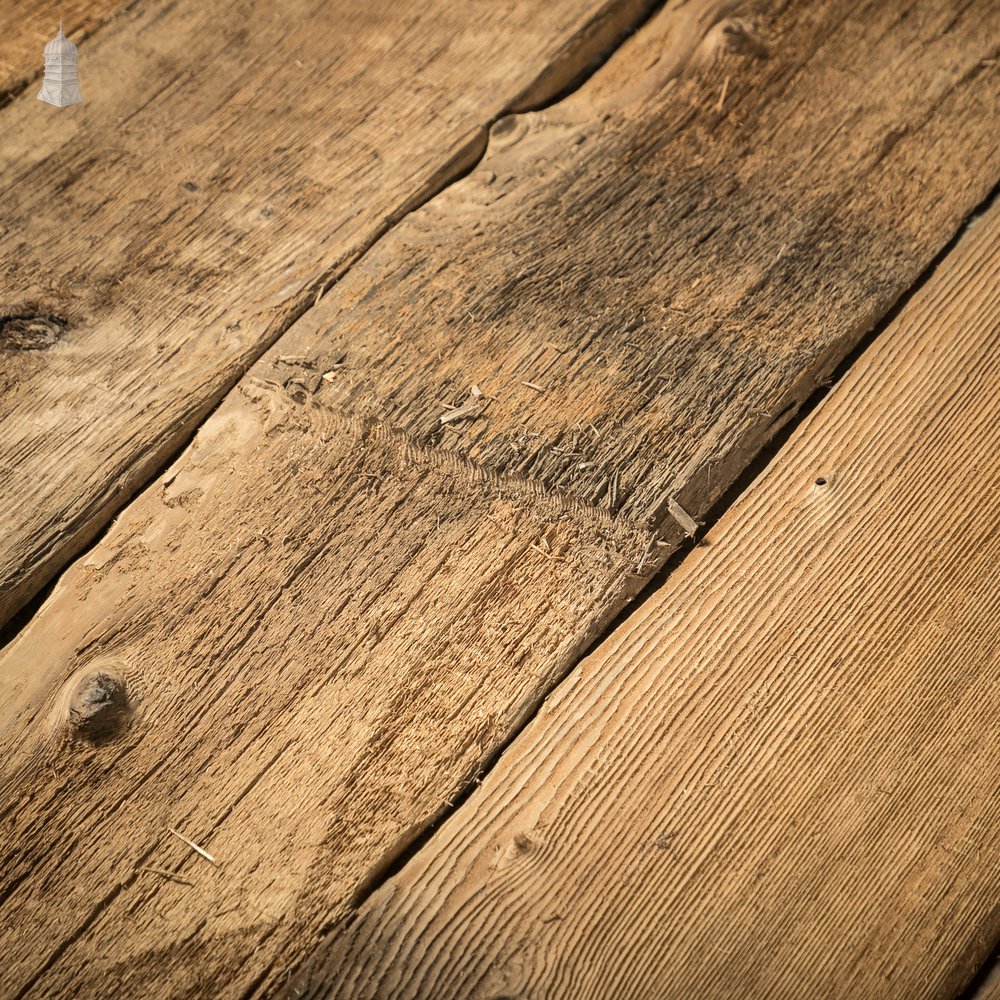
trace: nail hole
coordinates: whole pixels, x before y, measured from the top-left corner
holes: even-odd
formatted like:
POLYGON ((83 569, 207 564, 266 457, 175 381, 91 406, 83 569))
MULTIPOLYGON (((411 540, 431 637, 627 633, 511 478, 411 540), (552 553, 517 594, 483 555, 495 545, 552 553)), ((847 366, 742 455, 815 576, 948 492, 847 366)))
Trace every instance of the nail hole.
POLYGON ((826 478, 822 477, 818 477, 815 481, 816 486, 826 486, 827 482, 826 478))

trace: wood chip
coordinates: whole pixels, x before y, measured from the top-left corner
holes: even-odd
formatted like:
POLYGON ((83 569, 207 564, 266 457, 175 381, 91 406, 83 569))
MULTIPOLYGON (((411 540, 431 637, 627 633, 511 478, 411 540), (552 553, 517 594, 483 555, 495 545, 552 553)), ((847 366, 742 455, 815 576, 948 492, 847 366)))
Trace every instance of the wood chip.
POLYGON ((687 537, 694 537, 698 530, 699 526, 698 522, 687 513, 674 497, 668 500, 668 512, 681 527, 687 537))
POLYGON ((486 405, 485 398, 477 385, 473 384, 470 390, 470 400, 461 406, 455 407, 442 401, 441 405, 446 406, 449 411, 439 417, 439 423, 444 424, 463 419, 469 419, 477 417, 482 413, 486 405))
POLYGON ((539 392, 544 392, 546 391, 545 387, 532 382, 526 381, 522 381, 521 384, 539 392))
POLYGON ((716 112, 722 113, 724 104, 727 94, 730 81, 730 77, 727 75, 724 80, 719 98, 716 107, 716 112))

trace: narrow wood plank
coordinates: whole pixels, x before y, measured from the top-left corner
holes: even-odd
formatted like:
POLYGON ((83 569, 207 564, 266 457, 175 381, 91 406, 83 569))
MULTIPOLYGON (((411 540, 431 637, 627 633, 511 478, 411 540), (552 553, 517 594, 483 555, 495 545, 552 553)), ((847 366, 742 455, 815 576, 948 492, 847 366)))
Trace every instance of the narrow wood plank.
MULTIPOLYGON (((478 408, 500 394, 488 378, 474 394, 487 324, 460 342, 441 340, 453 295, 455 322, 467 320, 461 286, 440 285, 451 266, 466 267, 446 233, 477 212, 500 246, 516 235, 549 248, 553 268, 596 267, 587 252, 567 264, 564 247, 605 224, 607 246, 631 246, 649 224, 638 209, 596 220, 573 192, 603 182, 624 192, 672 190, 677 165, 669 142, 650 160, 629 161, 624 146, 640 150, 667 126, 695 184, 721 86, 728 74, 735 101, 755 101, 758 86, 796 111, 797 123, 818 116, 830 126, 814 156, 787 175, 777 159, 757 184, 797 184, 807 205, 813 186, 856 190, 862 203, 887 185, 910 203, 914 228, 901 234, 885 214, 812 216, 793 269, 776 275, 784 295, 763 281, 733 318, 730 340, 712 333, 676 342, 667 321, 645 335, 661 339, 666 372, 701 371, 672 390, 690 395, 686 432, 729 455, 713 481, 713 491, 785 417, 768 411, 770 397, 740 395, 743 367, 722 364, 741 344, 772 372, 764 382, 792 406, 932 254, 995 175, 994 80, 980 63, 990 44, 991 7, 928 8, 895 33, 881 4, 855 10, 865 32, 833 3, 762 8, 759 31, 775 49, 768 60, 745 50, 746 34, 712 5, 669 7, 568 103, 581 132, 566 131, 567 147, 595 150, 577 174, 548 145, 539 151, 533 183, 547 192, 533 232, 475 202, 476 173, 449 190, 439 216, 419 212, 398 227, 407 246, 425 245, 427 284, 404 301, 386 283, 341 283, 326 292, 338 325, 369 315, 345 350, 337 332, 318 340, 311 318, 284 337, 214 414, 166 477, 129 506, 95 550, 65 575, 36 618, 0 658, 5 853, 0 870, 0 941, 14 956, 0 972, 0 988, 11 995, 244 995, 275 991, 326 924, 349 912, 352 901, 469 780, 683 535, 681 524, 646 528, 637 512, 549 480, 532 468, 493 466, 349 397, 349 385, 385 376, 362 363, 382 341, 381 320, 367 311, 374 297, 390 296, 403 317, 400 351, 422 344, 442 368, 481 349, 463 384, 443 383, 435 426, 462 424, 449 406, 478 408), (922 108, 926 118, 871 166, 884 137, 884 64, 907 64, 886 94, 894 117, 922 108), (793 351, 764 317, 787 300, 817 320, 793 351), (863 81, 845 93, 843 122, 827 111, 846 71, 863 81), (578 227, 549 244, 546 227, 562 208, 578 227), (220 861, 214 866, 169 832, 172 827, 220 861), (712 60, 684 60, 707 37, 712 60), (658 51, 667 61, 668 84, 650 68, 658 51), (846 228, 855 235, 849 250, 831 237, 846 228), (123 676, 133 717, 117 701, 123 676), (739 51, 712 46, 735 32, 739 51), (855 259, 869 262, 860 286, 855 259)), ((651 253, 627 257, 621 299, 595 314, 588 299, 563 300, 560 333, 586 361, 574 392, 595 402, 585 425, 564 391, 567 426, 597 441, 630 412, 652 476, 664 459, 639 410, 615 410, 625 391, 602 395, 606 366, 588 352, 598 314, 619 333, 631 320, 644 284, 702 254, 710 230, 684 224, 691 206, 683 198, 654 228, 651 253)), ((731 157, 792 155, 764 112, 727 138, 731 157)), ((537 402, 555 390, 526 369, 517 406, 528 446, 537 402)), ((761 261, 777 260, 787 229, 760 229, 749 201, 740 210, 759 238, 761 261)), ((505 309, 532 337, 543 332, 534 302, 512 291, 505 309)), ((706 202, 725 196, 727 173, 720 167, 698 180, 706 202)), ((515 117, 499 133, 516 134, 515 117)))
POLYGON ((43 74, 43 45, 57 33, 61 18, 66 33, 76 44, 89 37, 127 5, 128 0, 67 0, 60 2, 53 0, 6 0, 0 7, 0 104, 43 74))
POLYGON ((454 3, 438 0, 414 10, 392 2, 292 0, 279 6, 260 0, 220 6, 189 0, 153 0, 130 8, 86 47, 85 102, 68 114, 48 114, 28 92, 2 112, 0 163, 0 493, 0 625, 54 575, 167 460, 245 370, 336 274, 384 229, 480 155, 488 123, 506 110, 549 98, 642 15, 654 0, 454 3))
POLYGON ((996 940, 1000 861, 1000 748, 995 735, 1000 702, 1000 432, 1000 206, 993 207, 791 440, 760 479, 651 599, 570 676, 471 798, 319 954, 290 996, 417 998, 796 997, 953 998, 996 940))

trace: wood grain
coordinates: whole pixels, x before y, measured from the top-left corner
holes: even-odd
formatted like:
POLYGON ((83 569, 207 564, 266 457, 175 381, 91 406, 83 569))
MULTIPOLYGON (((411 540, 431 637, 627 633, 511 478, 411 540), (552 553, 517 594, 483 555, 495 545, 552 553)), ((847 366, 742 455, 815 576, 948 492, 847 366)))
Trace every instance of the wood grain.
POLYGON ((641 16, 653 0, 449 3, 442 0, 413 9, 387 1, 248 0, 219 7, 194 0, 158 0, 131 7, 96 36, 86 50, 85 102, 69 114, 50 114, 27 92, 0 113, 0 498, 0 625, 54 575, 172 455, 245 370, 340 271, 384 230, 477 158, 487 125, 507 110, 550 98, 641 16))
MULTIPOLYGON (((0 104, 26 87, 37 78, 41 77, 44 65, 42 48, 57 32, 61 17, 66 34, 77 44, 91 36, 127 5, 127 0, 67 0, 63 3, 52 0, 6 0, 0 7, 0 104)), ((82 57, 86 60, 87 53, 85 49, 82 57)))
MULTIPOLYGON (((121 497, 141 478, 133 454, 149 455, 148 428, 163 427, 163 451, 198 419, 232 337, 245 360, 299 308, 318 303, 339 327, 328 335, 308 317, 252 367, 166 474, 127 506, 96 548, 67 571, 29 626, 0 654, 0 948, 11 957, 0 970, 0 992, 14 996, 247 996, 274 993, 293 967, 475 775, 684 535, 676 518, 649 525, 638 501, 607 502, 528 463, 504 464, 451 443, 478 423, 453 414, 500 406, 530 455, 540 413, 549 424, 561 399, 568 462, 603 461, 606 435, 622 441, 628 419, 651 481, 683 452, 663 452, 662 420, 631 404, 608 350, 667 273, 699 260, 736 284, 730 326, 696 328, 692 338, 666 320, 643 327, 671 384, 653 403, 683 396, 681 437, 720 457, 707 487, 668 498, 690 513, 726 482, 951 234, 995 176, 994 77, 982 63, 995 13, 991 5, 928 5, 893 32, 883 3, 851 10, 832 4, 761 7, 758 28, 739 28, 714 4, 669 6, 566 104, 548 110, 553 122, 578 115, 577 131, 552 127, 536 157, 525 155, 522 211, 509 216, 476 201, 477 173, 450 188, 439 206, 399 223, 399 247, 424 245, 423 284, 409 290, 377 251, 353 266, 365 279, 306 287, 312 266, 280 288, 262 269, 283 252, 326 253, 357 221, 327 230, 328 173, 318 202, 276 201, 277 229, 266 231, 254 198, 292 165, 263 157, 260 177, 234 173, 156 229, 156 322, 165 354, 153 388, 130 381, 128 399, 53 377, 85 352, 71 334, 43 352, 30 352, 57 451, 72 445, 60 416, 85 393, 106 470, 130 468, 121 497), (552 332, 581 365, 573 393, 525 362, 515 395, 501 397, 486 320, 448 340, 449 318, 465 323, 466 281, 495 285, 508 267, 473 275, 452 230, 508 261, 515 238, 537 271, 575 274, 579 295, 558 299, 559 318, 538 312, 540 291, 510 289, 495 305, 529 357, 552 332), (755 240, 729 235, 761 268, 756 285, 713 241, 711 211, 746 153, 761 171, 736 210, 755 240), (367 404, 415 357, 432 434, 367 404), (799 222, 754 222, 770 204, 790 205, 794 186, 806 211, 816 188, 830 193, 830 214, 812 208, 792 262, 769 271, 799 222), (606 278, 592 235, 600 226, 621 292, 598 309, 585 290, 606 278), (231 272, 232 247, 213 227, 224 217, 253 229, 241 275, 231 272), (110 425, 151 390, 160 394, 122 449, 110 425), (814 152, 805 159, 754 95, 760 87, 814 152), (707 120, 728 74, 736 124, 707 120), (573 191, 620 190, 597 220, 573 191), (192 260, 179 219, 214 237, 192 260), (883 150, 883 127, 903 119, 911 132, 883 150), (387 323, 400 354, 371 368, 385 342, 387 323), (221 862, 213 866, 168 831, 175 828, 221 862), (836 131, 831 92, 844 96, 845 117, 836 131), (868 214, 857 214, 838 193, 849 187, 868 214), (804 318, 802 328, 781 326, 793 304, 804 318), (758 364, 758 396, 740 388, 758 364), (911 207, 902 222, 887 188, 911 207), (630 251, 651 224, 647 254, 630 251), (470 218, 479 215, 485 235, 473 240, 470 218), (891 91, 882 67, 900 63, 891 91), (818 136, 808 128, 815 117, 832 129, 818 136), (589 150, 577 170, 567 150, 589 150), (370 311, 384 296, 396 311, 370 311)), ((125 380, 144 370, 110 318, 80 337, 125 380)), ((80 523, 42 512, 34 538, 79 537, 80 523)), ((528 116, 494 127, 484 170, 499 159, 528 116)), ((116 316, 119 275, 130 303, 145 278, 101 272, 116 316)), ((662 304, 695 316, 703 281, 662 304)), ((66 496, 43 474, 23 496, 66 496)), ((279 127, 259 109, 231 128, 279 127)), ((323 166, 297 144, 294 170, 323 166)), ((294 111, 292 123, 304 143, 315 126, 294 111)), ((384 121, 392 95, 357 128, 384 121)), ((241 49, 217 57, 231 70, 241 49)), ((42 452, 22 446, 26 467, 42 452)))
POLYGON ((707 512, 753 455, 911 283, 1000 177, 1000 5, 943 3, 761 4, 690 3, 670 5, 586 86, 550 109, 497 122, 478 170, 434 199, 381 240, 319 305, 305 314, 283 343, 286 354, 341 357, 351 374, 321 388, 330 404, 384 421, 424 443, 436 443, 493 472, 514 474, 655 528, 673 520, 672 503, 697 520, 707 512), (487 397, 462 419, 442 423, 443 404, 464 405, 472 383, 487 397))
POLYGON ((245 991, 274 989, 314 941, 321 926, 473 775, 486 755, 522 722, 525 704, 571 664, 580 643, 604 625, 610 606, 628 592, 648 541, 645 534, 596 512, 589 515, 516 483, 492 481, 381 430, 248 382, 215 413, 179 462, 121 515, 105 540, 64 575, 42 610, 0 658, 3 757, 0 784, 0 996, 243 996, 245 991), (123 674, 135 715, 123 737, 93 748, 66 712, 74 690, 101 671, 123 674), (213 867, 167 832, 173 826, 221 862, 213 867), (191 885, 145 870, 149 867, 177 873, 191 885))
POLYGON ((429 998, 769 997, 954 998, 1000 937, 996 900, 1000 885, 1000 748, 995 735, 1000 702, 1000 428, 1000 205, 970 230, 906 308, 795 434, 766 471, 659 590, 570 675, 471 797, 398 874, 325 944, 289 996, 429 998))

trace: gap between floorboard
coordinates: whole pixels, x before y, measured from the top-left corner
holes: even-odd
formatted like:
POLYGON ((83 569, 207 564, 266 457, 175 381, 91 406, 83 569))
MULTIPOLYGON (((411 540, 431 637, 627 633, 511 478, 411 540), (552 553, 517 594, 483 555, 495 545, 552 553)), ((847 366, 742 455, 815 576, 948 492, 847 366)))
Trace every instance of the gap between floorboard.
MULTIPOLYGON (((502 118, 535 113, 559 103, 581 87, 608 62, 619 48, 658 13, 667 0, 649 0, 629 23, 616 27, 609 40, 600 41, 596 51, 581 43, 570 59, 579 66, 556 76, 546 87, 543 82, 553 66, 544 67, 527 89, 509 102, 502 111, 491 117, 468 143, 448 160, 428 183, 387 216, 373 234, 344 259, 321 273, 287 308, 255 351, 181 426, 165 435, 166 442, 152 454, 145 467, 136 469, 123 503, 90 532, 81 532, 77 544, 70 549, 65 560, 36 589, 6 624, 0 624, 0 652, 30 622, 70 565, 93 550, 104 539, 114 519, 128 504, 177 460, 228 395, 267 352, 395 227, 436 197, 474 171, 487 153, 490 129, 502 118)), ((82 40, 134 8, 142 0, 132 0, 82 40)), ((37 79, 38 74, 9 93, 12 101, 37 79)), ((0 93, 0 112, 9 101, 0 93)))
MULTIPOLYGON (((583 648, 574 661, 531 706, 505 741, 490 755, 481 768, 435 817, 398 853, 390 857, 359 886, 351 900, 349 915, 341 920, 330 922, 321 929, 320 940, 342 925, 348 925, 365 902, 388 881, 400 873, 425 846, 437 830, 466 803, 511 746, 538 715, 545 703, 571 675, 580 664, 641 608, 666 581, 699 542, 698 536, 679 546, 665 563, 646 583, 636 596, 583 648)), ((999 182, 983 202, 974 209, 924 270, 836 367, 829 380, 814 391, 787 419, 702 520, 699 536, 703 537, 764 471, 795 431, 813 412, 828 394, 865 355, 911 300, 931 279, 939 266, 981 216, 988 212, 1000 196, 999 182)), ((967 988, 955 1000, 990 1000, 978 995, 978 986, 985 982, 998 960, 997 942, 992 953, 967 988)), ((255 992, 245 994, 244 1000, 251 1000, 255 992)))

